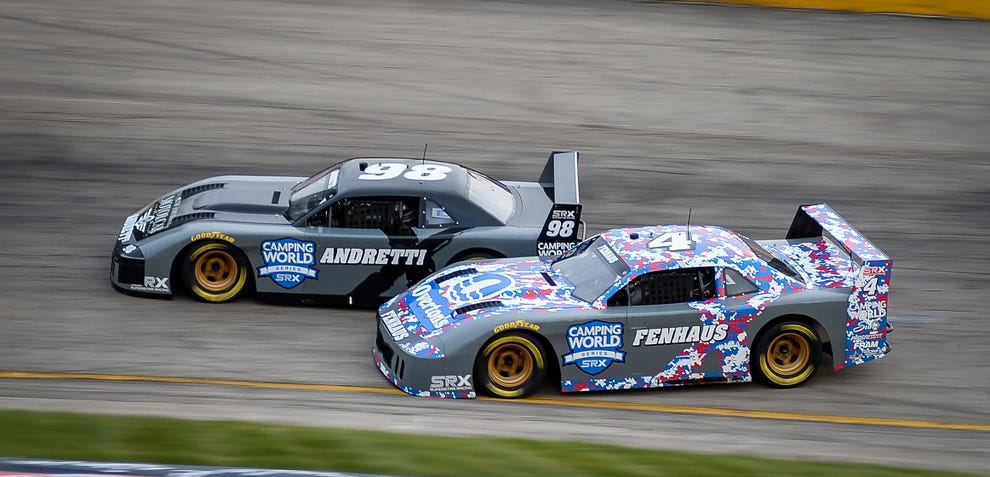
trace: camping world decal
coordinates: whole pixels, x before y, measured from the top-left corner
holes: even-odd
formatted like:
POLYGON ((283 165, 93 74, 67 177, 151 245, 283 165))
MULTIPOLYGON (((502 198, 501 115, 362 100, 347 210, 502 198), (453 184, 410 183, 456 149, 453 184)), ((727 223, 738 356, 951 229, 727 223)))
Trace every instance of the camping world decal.
POLYGON ((596 375, 604 371, 614 362, 624 362, 626 352, 618 350, 623 346, 623 324, 596 320, 582 324, 570 326, 567 330, 567 342, 571 352, 562 356, 564 365, 573 364, 586 373, 596 375))
POLYGON ((258 277, 269 277, 277 284, 286 289, 290 289, 300 284, 307 278, 317 279, 319 270, 312 268, 316 261, 315 254, 316 248, 314 242, 307 242, 289 238, 284 238, 279 240, 265 241, 261 244, 261 253, 266 265, 258 268, 258 277))

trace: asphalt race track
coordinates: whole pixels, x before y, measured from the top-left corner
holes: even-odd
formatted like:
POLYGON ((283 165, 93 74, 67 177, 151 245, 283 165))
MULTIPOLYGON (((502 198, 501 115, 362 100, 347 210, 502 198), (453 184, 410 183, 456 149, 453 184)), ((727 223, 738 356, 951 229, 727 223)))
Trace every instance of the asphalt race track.
POLYGON ((493 435, 598 441, 638 446, 990 472, 990 368, 986 364, 990 329, 987 233, 990 229, 990 22, 623 1, 443 2, 430 0, 377 2, 240 1, 4 0, 0 10, 0 371, 179 377, 235 381, 216 384, 0 377, 0 407, 157 414, 371 428, 428 434, 493 435), (505 179, 534 179, 552 149, 581 150, 582 197, 591 232, 619 225, 686 221, 723 224, 758 238, 782 237, 799 204, 826 200, 894 259, 891 356, 838 374, 825 368, 805 387, 784 391, 748 384, 560 397, 551 387, 524 402, 426 400, 393 392, 371 363, 372 311, 244 300, 227 305, 133 298, 113 291, 107 281, 109 253, 123 218, 162 193, 202 177, 225 174, 308 174, 347 157, 370 155, 420 156, 427 142, 431 158, 458 161, 505 179), (326 388, 252 387, 236 381, 323 384, 326 388))

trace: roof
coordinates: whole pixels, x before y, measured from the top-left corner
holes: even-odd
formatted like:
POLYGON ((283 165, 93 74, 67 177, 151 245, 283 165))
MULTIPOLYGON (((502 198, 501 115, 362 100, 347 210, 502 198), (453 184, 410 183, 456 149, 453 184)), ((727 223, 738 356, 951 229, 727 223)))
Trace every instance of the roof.
POLYGON ((505 195, 511 203, 502 207, 510 212, 517 208, 515 195, 504 184, 481 173, 458 164, 440 161, 406 158, 373 157, 348 159, 340 164, 337 198, 358 197, 427 197, 437 202, 452 216, 457 217, 460 224, 473 226, 492 225, 504 225, 508 218, 495 213, 496 208, 479 200, 486 196, 480 193, 485 189, 481 184, 493 183, 492 188, 498 187, 506 189, 505 195))
POLYGON ((342 162, 338 188, 338 193, 353 196, 390 195, 405 196, 420 196, 424 194, 432 196, 466 196, 467 169, 460 165, 438 161, 407 158, 395 158, 376 157, 372 158, 354 158, 342 162), (405 168, 398 170, 385 168, 377 170, 373 167, 385 164, 402 164, 405 168), (379 179, 363 180, 359 179, 362 175, 379 179), (424 177, 428 180, 416 180, 415 177, 424 177))
POLYGON ((637 273, 666 269, 717 266, 723 266, 729 263, 742 265, 758 260, 757 256, 738 234, 722 227, 701 225, 659 225, 651 226, 612 229, 600 234, 629 265, 631 269, 637 273))

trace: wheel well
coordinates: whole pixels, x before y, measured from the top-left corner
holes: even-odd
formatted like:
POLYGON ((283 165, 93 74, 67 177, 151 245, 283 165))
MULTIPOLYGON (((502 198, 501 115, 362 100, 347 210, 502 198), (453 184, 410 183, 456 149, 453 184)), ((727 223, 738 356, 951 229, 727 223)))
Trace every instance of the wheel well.
POLYGON ((544 358, 547 363, 546 369, 547 373, 544 379, 544 383, 551 382, 557 382, 559 386, 560 376, 560 368, 556 353, 550 341, 542 334, 524 329, 515 328, 503 331, 489 338, 478 352, 477 356, 480 356, 485 345, 498 337, 511 332, 523 335, 538 342, 543 348, 546 355, 544 358), (549 366, 552 362, 553 366, 549 366))
POLYGON ((447 265, 466 260, 474 256, 484 256, 494 258, 504 258, 504 255, 494 250, 483 248, 472 248, 463 251, 455 255, 446 265, 447 265))
POLYGON ((786 321, 798 321, 812 328, 818 335, 822 344, 822 352, 829 355, 830 359, 834 359, 832 352, 831 340, 825 328, 816 320, 810 316, 797 314, 790 314, 777 317, 769 321, 761 328, 750 342, 750 350, 754 350, 756 345, 768 329, 781 322, 786 321))
MULTIPOLYGON (((183 279, 182 266, 184 260, 188 253, 195 247, 208 242, 219 242, 215 240, 200 240, 186 245, 177 253, 172 262, 170 269, 170 283, 172 283, 173 294, 180 290, 183 293, 187 293, 187 285, 183 279)), ((245 292, 254 293, 256 289, 253 266, 245 253, 238 247, 228 242, 220 242, 231 246, 236 253, 238 253, 250 269, 248 274, 245 292)))

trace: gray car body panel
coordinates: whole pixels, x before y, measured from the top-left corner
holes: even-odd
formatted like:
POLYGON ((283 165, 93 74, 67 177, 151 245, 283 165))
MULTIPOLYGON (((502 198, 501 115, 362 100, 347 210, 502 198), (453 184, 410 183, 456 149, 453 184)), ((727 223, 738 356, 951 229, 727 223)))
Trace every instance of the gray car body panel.
POLYGON ((523 333, 543 344, 547 360, 557 365, 562 392, 593 391, 658 387, 704 382, 751 381, 750 354, 762 331, 781 320, 798 320, 814 327, 837 370, 883 357, 888 351, 886 308, 892 262, 824 203, 800 207, 793 229, 812 235, 789 234, 788 240, 755 242, 720 227, 693 225, 642 227, 610 230, 589 239, 554 261, 534 257, 497 260, 457 265, 441 270, 380 307, 373 355, 378 368, 394 385, 413 395, 447 398, 476 397, 474 368, 481 349, 494 338, 508 332, 523 333), (665 304, 629 304, 639 280, 659 273, 707 270, 714 282, 698 286, 699 296, 665 304), (589 282, 580 275, 610 257, 622 267, 595 269, 609 273, 589 302, 577 298, 576 290, 589 282), (585 260, 571 270, 562 265, 569 260, 585 260), (686 246, 677 248, 677 238, 688 238, 686 246))
MULTIPOLYGON (((255 291, 261 293, 315 296, 349 297, 376 304, 404 290, 424 276, 465 256, 476 254, 523 256, 534 254, 552 208, 561 207, 550 198, 554 186, 576 190, 577 184, 526 182, 504 182, 499 196, 511 198, 511 207, 502 206, 502 214, 511 209, 511 214, 501 218, 473 199, 467 185, 496 187, 483 180, 470 180, 467 176, 484 177, 479 173, 452 163, 400 158, 354 158, 327 169, 337 168, 336 191, 330 199, 302 215, 291 219, 286 216, 293 188, 308 178, 288 176, 218 176, 197 181, 162 196, 125 220, 116 241, 111 263, 111 283, 125 293, 170 297, 180 284, 179 264, 193 245, 204 240, 222 240, 235 246, 251 265, 255 291), (317 216, 329 217, 331 208, 348 200, 403 198, 419 209, 417 222, 400 233, 388 233, 382 228, 350 228, 316 221, 317 216), (310 253, 312 263, 273 262, 263 249, 285 242, 301 242, 310 253), (289 288, 264 273, 275 265, 288 265, 305 273, 289 288), (387 175, 400 168, 408 174, 380 180, 368 171, 387 171, 387 175), (431 213, 446 224, 432 224, 422 215, 431 213), (419 180, 433 173, 432 180, 419 180), (376 179, 359 179, 363 174, 376 179)), ((553 153, 547 163, 577 164, 577 153, 553 153)))

